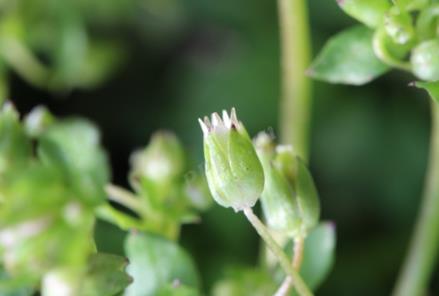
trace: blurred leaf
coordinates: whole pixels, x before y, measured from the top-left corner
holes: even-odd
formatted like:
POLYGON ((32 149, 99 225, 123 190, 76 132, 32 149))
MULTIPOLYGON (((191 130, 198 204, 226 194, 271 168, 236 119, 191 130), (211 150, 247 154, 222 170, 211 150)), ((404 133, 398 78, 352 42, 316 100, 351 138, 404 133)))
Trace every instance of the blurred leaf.
POLYGON ((330 39, 321 52, 317 57, 310 68, 309 73, 312 77, 334 83, 341 83, 357 85, 361 85, 366 83, 379 76, 389 70, 389 67, 383 64, 375 55, 372 46, 372 41, 373 31, 363 26, 356 26, 336 35, 330 39))
POLYGON ((88 268, 82 288, 81 296, 111 296, 120 292, 132 282, 131 278, 124 270, 128 262, 126 258, 119 256, 108 254, 98 253, 92 255, 89 259, 88 264, 88 268))
POLYGON ((31 145, 19 121, 19 115, 11 103, 5 103, 0 110, 0 185, 5 173, 10 173, 12 170, 21 169, 24 164, 27 163, 31 156, 31 145))
POLYGON ((430 1, 428 0, 392 0, 398 7, 404 10, 414 10, 421 9, 425 7, 429 4, 430 1))
POLYGON ((50 126, 41 136, 38 148, 38 154, 41 158, 42 162, 61 171, 67 179, 70 187, 79 198, 90 204, 95 205, 101 202, 105 199, 104 186, 108 181, 109 177, 109 171, 106 154, 99 145, 100 137, 97 128, 92 124, 87 121, 78 119, 72 119, 56 123, 50 126))
POLYGON ((166 286, 176 281, 189 287, 198 288, 198 275, 194 264, 188 254, 176 244, 163 238, 148 234, 134 233, 130 233, 126 239, 125 250, 130 262, 127 268, 127 272, 133 277, 134 281, 126 290, 124 295, 129 296, 142 296, 157 295, 158 291, 166 286))
POLYGON ((11 279, 7 272, 3 269, 1 265, 0 266, 0 295, 5 296, 29 296, 33 295, 33 288, 31 288, 27 282, 23 280, 23 281, 11 279))
POLYGON ((436 101, 436 103, 439 103, 439 82, 416 82, 416 86, 419 87, 424 88, 428 92, 432 99, 436 101))
POLYGON ((265 270, 256 268, 237 268, 229 271, 225 279, 221 280, 215 284, 212 294, 214 296, 260 296, 273 295, 277 288, 272 278, 265 270))
POLYGON ((38 106, 33 108, 29 114, 27 114, 24 120, 24 124, 26 131, 28 135, 35 138, 40 136, 46 128, 52 124, 55 120, 54 116, 50 112, 46 107, 42 106, 38 106))
POLYGON ((161 289, 160 290, 157 295, 160 296, 199 296, 200 294, 198 291, 192 288, 182 285, 178 284, 180 283, 175 283, 175 285, 168 285, 161 289))
POLYGON ((337 2, 342 9, 349 15, 368 26, 373 28, 379 26, 383 20, 384 15, 391 6, 388 0, 337 0, 337 2))
POLYGON ((83 63, 79 73, 75 78, 78 87, 85 88, 90 88, 99 86, 115 72, 125 58, 125 54, 119 45, 108 42, 104 42, 90 41, 84 63, 83 63))
POLYGON ((333 224, 329 222, 325 222, 318 225, 308 236, 305 242, 304 257, 301 269, 301 274, 308 285, 314 290, 325 280, 331 269, 334 261, 336 238, 335 228, 333 224))

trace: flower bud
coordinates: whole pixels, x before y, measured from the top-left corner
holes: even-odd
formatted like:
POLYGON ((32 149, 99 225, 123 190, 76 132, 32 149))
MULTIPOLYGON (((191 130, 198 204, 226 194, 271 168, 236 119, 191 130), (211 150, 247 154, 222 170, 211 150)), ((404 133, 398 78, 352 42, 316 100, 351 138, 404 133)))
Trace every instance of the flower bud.
POLYGON ((166 184, 174 180, 182 173, 184 165, 184 151, 178 139, 173 133, 162 131, 156 133, 153 135, 149 144, 145 149, 134 153, 131 158, 132 174, 141 178, 145 178, 156 183, 166 184))
POLYGON ((264 170, 265 180, 264 190, 261 197, 261 202, 264 215, 269 227, 274 230, 285 234, 294 236, 300 229, 300 214, 293 190, 289 184, 288 181, 279 169, 273 165, 274 149, 275 148, 269 135, 265 133, 260 133, 255 140, 255 145, 264 170))
POLYGON ((434 39, 422 43, 415 48, 412 53, 411 60, 412 65, 414 74, 419 78, 428 81, 435 81, 439 80, 439 39, 434 39))
POLYGON ((245 208, 254 206, 264 188, 264 175, 262 167, 250 138, 242 123, 237 119, 235 109, 232 109, 230 116, 224 110, 222 120, 217 113, 212 114, 211 121, 206 116, 203 120, 199 119, 200 124, 203 131, 204 137, 205 170, 209 188, 214 199, 217 203, 224 207, 232 207, 236 212, 245 208))
POLYGON ((318 196, 311 175, 302 160, 296 156, 291 146, 281 145, 275 148, 268 135, 261 133, 256 140, 257 151, 263 166, 266 180, 264 189, 261 200, 263 209, 267 222, 272 229, 279 231, 292 236, 303 235, 317 224, 319 219, 320 211, 318 196))
POLYGON ((396 44, 406 44, 413 40, 415 35, 413 25, 413 21, 411 15, 407 12, 401 11, 395 7, 389 10, 385 17, 384 26, 387 33, 392 39, 396 44))
POLYGON ((33 137, 37 137, 42 134, 45 129, 54 122, 55 118, 46 107, 42 106, 37 106, 26 116, 24 121, 25 127, 27 134, 33 137))

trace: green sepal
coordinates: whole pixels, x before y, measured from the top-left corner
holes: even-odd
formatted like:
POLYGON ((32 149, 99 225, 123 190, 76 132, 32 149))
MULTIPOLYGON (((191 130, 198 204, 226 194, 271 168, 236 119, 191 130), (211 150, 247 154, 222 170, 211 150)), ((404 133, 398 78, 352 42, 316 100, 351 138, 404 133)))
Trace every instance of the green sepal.
POLYGON ((302 227, 307 231, 308 231, 317 225, 320 217, 320 203, 318 193, 315 186, 312 176, 305 164, 299 157, 297 157, 296 164, 297 168, 296 170, 297 174, 295 183, 296 197, 302 221, 302 227))
POLYGON ((374 28, 380 25, 383 21, 384 15, 391 6, 388 0, 337 0, 337 2, 344 12, 361 22, 370 27, 374 28))
POLYGON ((385 16, 384 27, 387 33, 393 40, 397 44, 409 44, 409 43, 413 44, 415 37, 415 30, 413 24, 413 20, 411 14, 405 11, 402 11, 398 9, 390 9, 385 16))
POLYGON ((424 41, 432 39, 438 37, 439 13, 439 3, 435 3, 424 9, 419 13, 416 24, 416 36, 419 41, 424 41))
POLYGON ((355 26, 340 33, 331 38, 320 53, 316 58, 307 73, 314 78, 333 83, 339 83, 357 85, 361 85, 367 83, 388 71, 389 67, 380 61, 375 54, 372 45, 373 31, 364 26, 355 26))

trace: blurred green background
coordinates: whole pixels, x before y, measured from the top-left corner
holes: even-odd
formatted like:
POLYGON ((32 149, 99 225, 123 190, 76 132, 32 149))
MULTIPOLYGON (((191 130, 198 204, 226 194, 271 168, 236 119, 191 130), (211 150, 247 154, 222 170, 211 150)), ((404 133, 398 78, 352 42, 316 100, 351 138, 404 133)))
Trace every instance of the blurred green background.
MULTIPOLYGON (((114 183, 127 186, 128 159, 131 152, 147 143, 152 132, 158 129, 174 130, 184 143, 190 155, 189 168, 196 171, 202 170, 202 136, 196 118, 212 112, 235 107, 252 135, 263 129, 277 131, 278 105, 280 90, 279 44, 276 1, 256 0, 82 0, 82 15, 90 40, 104 38, 118 43, 123 50, 122 62, 112 76, 98 87, 82 90, 47 92, 30 85, 14 73, 10 78, 10 97, 22 114, 39 104, 47 105, 51 111, 60 116, 81 115, 94 121, 101 128, 104 144, 110 156, 114 183)), ((427 96, 421 91, 407 86, 413 78, 399 72, 393 72, 366 86, 352 87, 315 82, 310 163, 321 197, 323 219, 335 221, 337 228, 337 257, 333 271, 317 295, 389 295, 406 249, 419 203, 427 160, 430 116, 427 96)), ((230 265, 256 265, 259 249, 258 238, 243 216, 215 206, 203 216, 203 223, 183 227, 182 243, 195 258, 202 275, 204 290, 208 291, 230 265)), ((314 55, 329 37, 355 22, 340 11, 335 1, 310 0, 309 5, 314 55)), ((100 223, 97 230, 98 247, 102 250, 122 254, 123 232, 108 224, 100 223)), ((436 271, 432 295, 439 295, 439 276, 436 271)), ((27 34, 33 35, 32 27, 27 27, 27 34)))

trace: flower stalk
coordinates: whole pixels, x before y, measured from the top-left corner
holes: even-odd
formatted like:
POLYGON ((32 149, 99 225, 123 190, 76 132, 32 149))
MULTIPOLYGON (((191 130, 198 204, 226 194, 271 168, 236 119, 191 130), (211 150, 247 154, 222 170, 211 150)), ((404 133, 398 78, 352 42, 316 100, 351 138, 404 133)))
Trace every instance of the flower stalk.
POLYGON ((406 260, 404 264, 395 288, 393 296, 404 296, 425 295, 430 277, 437 260, 437 253, 439 245, 439 147, 439 103, 432 99, 432 118, 431 141, 429 167, 427 173, 424 195, 419 216, 406 260))

